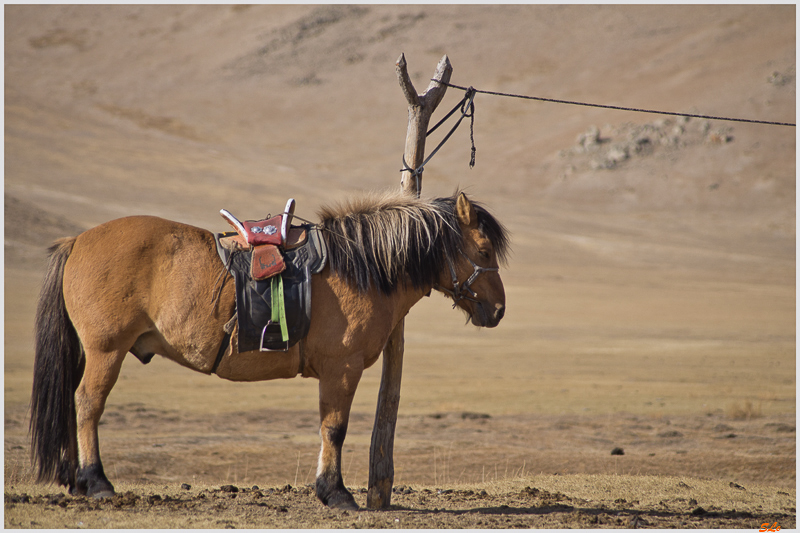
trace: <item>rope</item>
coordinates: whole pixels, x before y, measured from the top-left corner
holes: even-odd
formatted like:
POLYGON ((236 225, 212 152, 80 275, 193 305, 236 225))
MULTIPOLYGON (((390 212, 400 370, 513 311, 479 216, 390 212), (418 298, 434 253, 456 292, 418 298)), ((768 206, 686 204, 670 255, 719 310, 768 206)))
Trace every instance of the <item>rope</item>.
POLYGON ((795 123, 777 122, 716 116, 693 114, 679 113, 655 110, 607 105, 555 99, 489 91, 478 90, 471 87, 467 88, 433 79, 436 82, 446 86, 462 90, 491 95, 533 100, 547 102, 600 108, 647 113, 716 120, 739 122, 783 126, 796 127, 795 123))
POLYGON ((423 173, 424 167, 452 135, 465 117, 470 117, 470 127, 471 153, 470 168, 474 167, 476 149, 474 143, 474 136, 473 132, 474 124, 474 99, 476 91, 471 87, 462 89, 466 91, 464 98, 434 126, 426 132, 426 138, 458 110, 461 109, 461 116, 455 124, 433 151, 427 157, 420 166, 415 169, 410 168, 404 158, 404 153, 402 159, 403 163, 403 167, 400 172, 409 171, 412 176, 416 178, 417 188, 417 196, 419 196, 420 190, 420 181, 419 177, 423 173))

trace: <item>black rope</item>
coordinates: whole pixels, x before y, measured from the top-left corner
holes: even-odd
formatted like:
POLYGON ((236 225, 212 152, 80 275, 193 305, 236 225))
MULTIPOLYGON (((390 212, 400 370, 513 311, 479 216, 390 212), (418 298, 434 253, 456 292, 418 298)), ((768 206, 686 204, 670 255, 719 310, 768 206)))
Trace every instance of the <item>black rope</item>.
POLYGON ((424 170, 424 167, 446 142, 452 135, 465 117, 470 118, 470 129, 471 153, 470 168, 474 167, 476 149, 474 143, 474 99, 476 91, 471 87, 462 89, 466 91, 464 98, 434 126, 426 132, 426 137, 432 133, 441 125, 451 117, 456 111, 461 110, 461 115, 455 124, 433 151, 428 156, 418 168, 414 169, 409 167, 403 155, 402 159, 404 168, 399 171, 401 172, 409 171, 412 177, 416 177, 417 187, 417 194, 419 195, 420 182, 419 178, 424 170))
POLYGON ((676 116, 716 120, 739 122, 794 127, 797 125, 792 123, 757 120, 705 115, 680 113, 646 109, 625 107, 581 102, 546 98, 507 93, 478 90, 471 87, 468 88, 432 79, 436 82, 446 86, 462 90, 492 95, 557 103, 583 106, 609 109, 676 116))
POLYGON ((469 164, 470 168, 473 168, 475 164, 475 159, 476 149, 474 141, 474 111, 475 113, 474 101, 471 99, 468 105, 462 104, 461 110, 463 115, 470 118, 470 131, 471 153, 470 163, 469 164))

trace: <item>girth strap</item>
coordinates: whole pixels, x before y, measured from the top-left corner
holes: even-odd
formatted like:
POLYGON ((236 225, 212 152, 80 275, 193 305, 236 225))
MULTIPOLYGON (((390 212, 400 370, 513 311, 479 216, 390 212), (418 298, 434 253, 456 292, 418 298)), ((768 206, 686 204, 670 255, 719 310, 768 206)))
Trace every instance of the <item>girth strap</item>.
POLYGON ((227 350, 230 345, 231 333, 226 332, 224 336, 211 372, 213 374, 217 373, 218 368, 221 361, 227 350))

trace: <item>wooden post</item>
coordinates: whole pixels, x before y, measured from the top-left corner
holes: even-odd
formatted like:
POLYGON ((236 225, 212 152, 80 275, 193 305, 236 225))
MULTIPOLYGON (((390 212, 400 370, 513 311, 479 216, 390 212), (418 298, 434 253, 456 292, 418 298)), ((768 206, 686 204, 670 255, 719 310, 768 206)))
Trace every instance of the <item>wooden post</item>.
MULTIPOLYGON (((446 92, 448 86, 431 81, 425 93, 418 96, 408 74, 405 58, 402 53, 396 64, 396 72, 402 89, 408 103, 408 126, 405 145, 404 159, 410 168, 415 169, 423 164, 426 135, 431 116, 446 92)), ((421 190, 421 173, 415 179, 411 171, 403 171, 401 175, 401 190, 418 197, 421 190)), ((439 62, 433 80, 449 83, 452 71, 452 67, 446 54, 439 62)))
MULTIPOLYGON (((404 347, 404 318, 392 332, 383 353, 382 376, 370 449, 370 464, 367 506, 371 509, 384 509, 390 506, 394 475, 393 460, 393 446, 400 393, 404 347)), ((426 134, 431 116, 445 94, 447 87, 432 80, 424 94, 418 95, 408 75, 405 57, 402 53, 396 64, 396 71, 399 82, 408 103, 408 126, 405 144, 404 159, 411 169, 419 168, 424 160, 426 134)), ((410 171, 403 171, 401 175, 401 190, 418 197, 421 190, 422 172, 415 175, 410 171)), ((452 70, 448 57, 444 55, 438 64, 433 79, 449 83, 452 70)))

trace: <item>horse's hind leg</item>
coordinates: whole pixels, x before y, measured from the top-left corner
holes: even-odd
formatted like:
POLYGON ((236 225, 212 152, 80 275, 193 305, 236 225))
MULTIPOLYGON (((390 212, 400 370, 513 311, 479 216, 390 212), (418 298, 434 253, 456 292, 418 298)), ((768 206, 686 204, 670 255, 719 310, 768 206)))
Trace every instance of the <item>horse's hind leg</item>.
POLYGON ((98 424, 104 409, 107 397, 117 380, 126 351, 103 352, 96 350, 86 350, 85 371, 75 395, 79 457, 79 466, 74 493, 100 498, 114 496, 114 488, 105 475, 99 454, 98 433, 98 424))
POLYGON ((321 445, 316 481, 316 495, 323 503, 332 508, 351 510, 359 510, 353 497, 344 485, 341 470, 342 447, 346 435, 351 405, 362 371, 349 368, 344 376, 328 377, 331 375, 323 375, 320 379, 320 409, 321 425, 320 429, 321 445))

